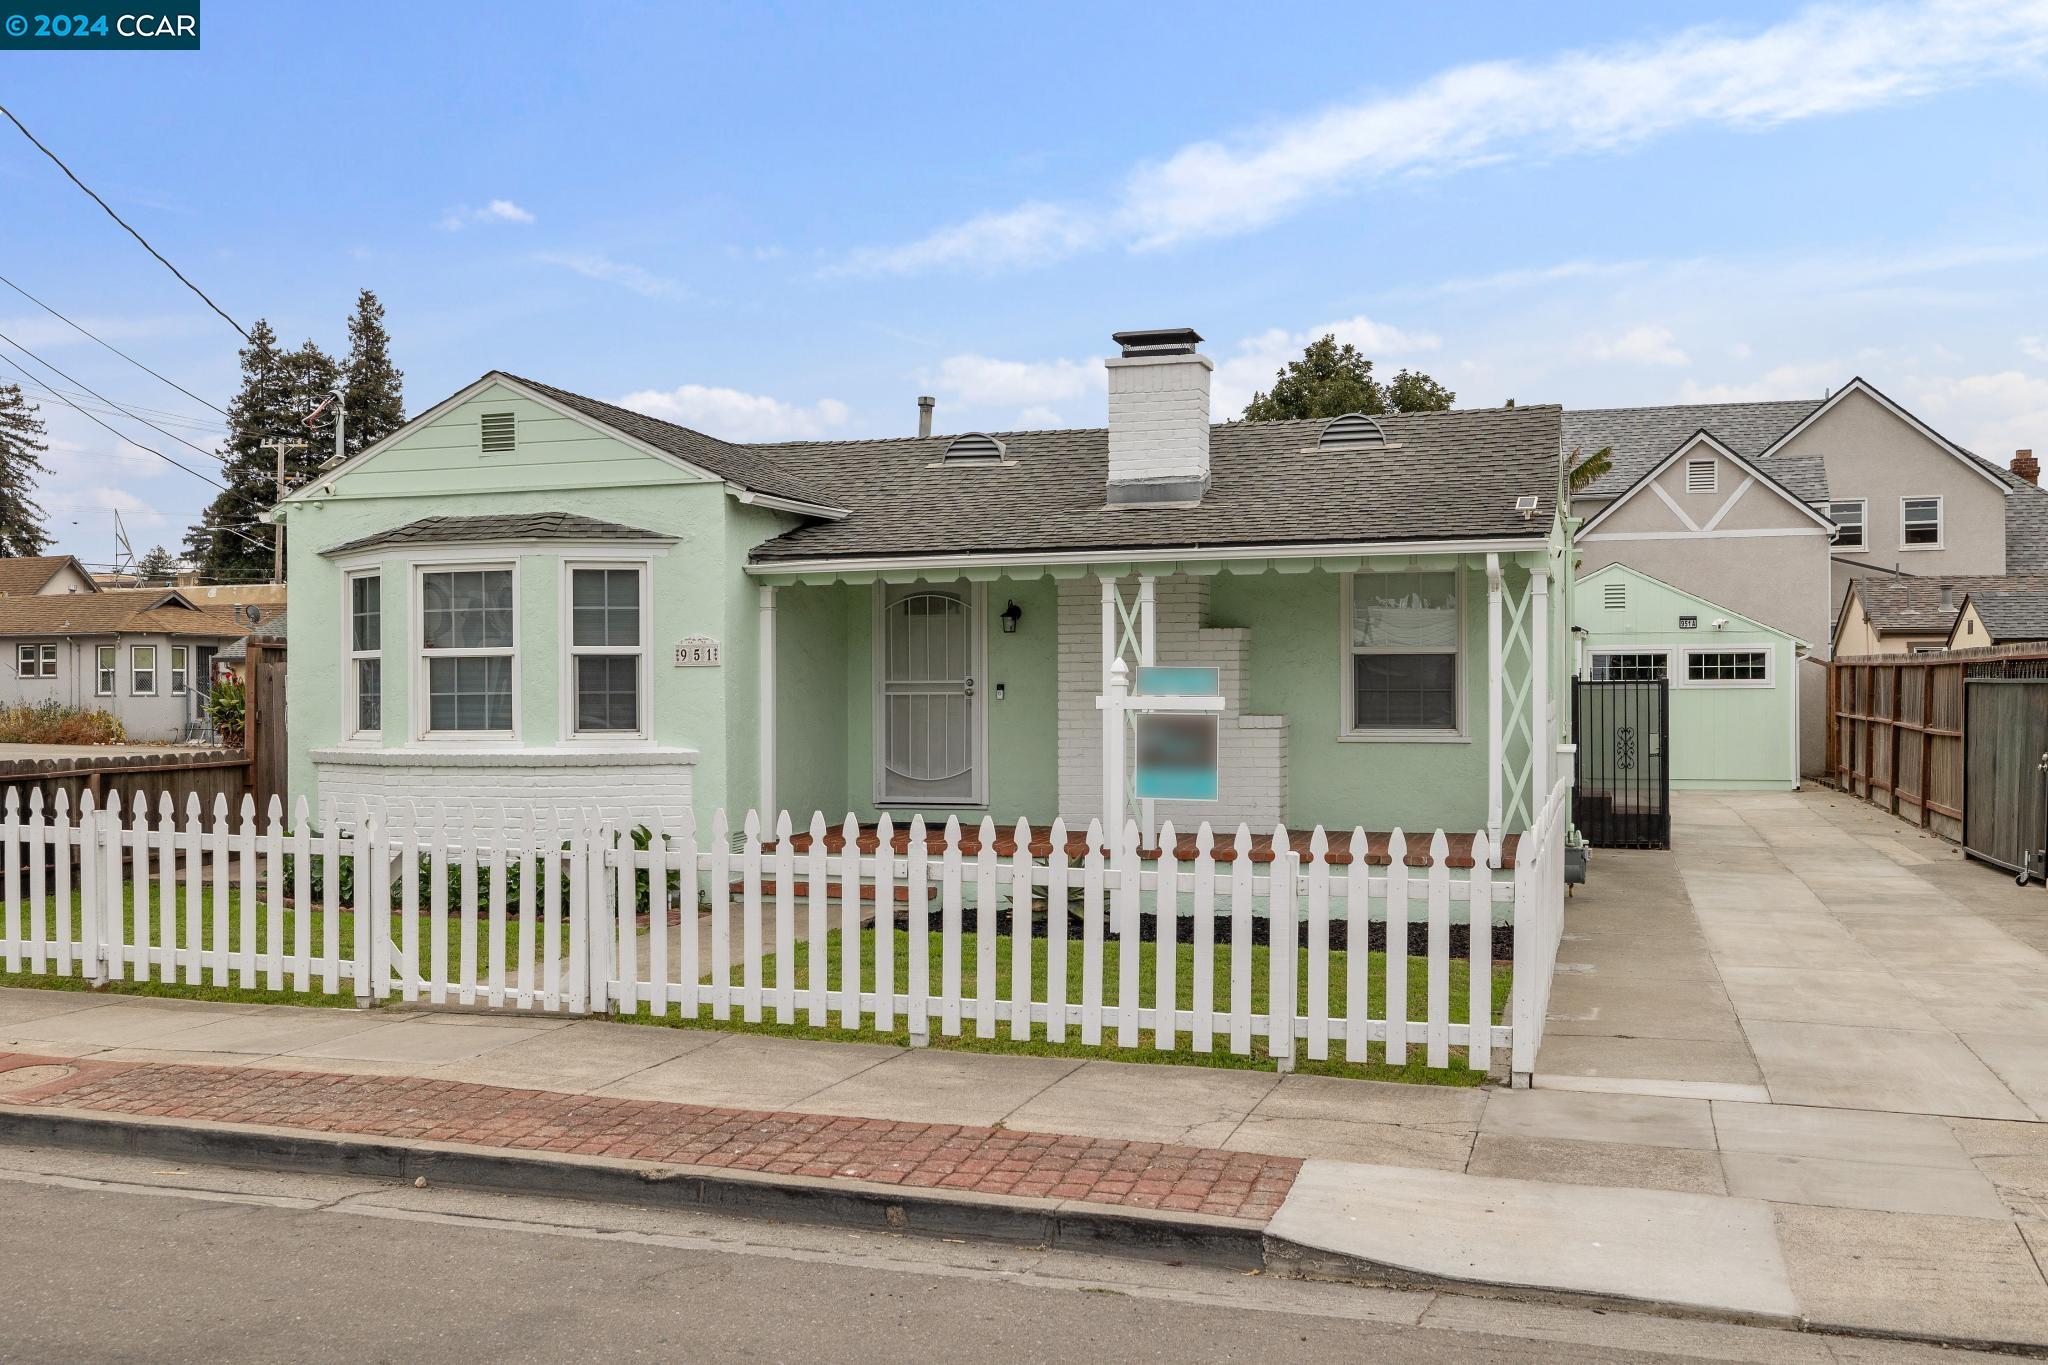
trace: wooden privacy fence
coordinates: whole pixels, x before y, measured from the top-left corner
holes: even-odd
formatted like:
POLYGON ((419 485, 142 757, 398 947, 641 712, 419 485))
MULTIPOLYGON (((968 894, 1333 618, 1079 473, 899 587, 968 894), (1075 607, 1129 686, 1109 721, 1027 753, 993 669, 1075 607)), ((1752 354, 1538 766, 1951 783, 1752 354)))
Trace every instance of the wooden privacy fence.
POLYGON ((796 1024, 930 1040, 931 1034, 1266 1056, 1285 1069, 1299 1056, 1450 1066, 1486 1071, 1503 1052, 1523 1084, 1533 1070, 1562 923, 1566 786, 1559 784, 1507 868, 1481 833, 1472 837, 1470 866, 1454 868, 1446 835, 1390 840, 1385 864, 1334 856, 1320 827, 1301 849, 1276 830, 1270 862, 1255 862, 1245 826, 1227 843, 1202 825, 1189 859, 1141 857, 1135 823, 1111 847, 1093 822, 1074 853, 1059 822, 1038 857, 1022 824, 1007 855, 991 821, 970 834, 953 818, 935 839, 917 818, 900 844, 886 819, 868 838, 849 816, 833 844, 821 815, 799 841, 785 813, 770 832, 750 813, 735 840, 720 814, 709 832, 617 829, 546 809, 501 811, 485 822, 311 822, 303 800, 292 813, 200 804, 4 806, 6 971, 332 994, 504 1008, 796 1024), (1513 974, 1494 955, 1512 936, 1513 974))
POLYGON ((1846 657, 1830 662, 1828 673, 1829 726, 1827 767, 1841 789, 1958 843, 1964 841, 1970 742, 1966 727, 1965 691, 1968 678, 1980 671, 2028 661, 2048 660, 2048 650, 2038 644, 1935 652, 1846 657))

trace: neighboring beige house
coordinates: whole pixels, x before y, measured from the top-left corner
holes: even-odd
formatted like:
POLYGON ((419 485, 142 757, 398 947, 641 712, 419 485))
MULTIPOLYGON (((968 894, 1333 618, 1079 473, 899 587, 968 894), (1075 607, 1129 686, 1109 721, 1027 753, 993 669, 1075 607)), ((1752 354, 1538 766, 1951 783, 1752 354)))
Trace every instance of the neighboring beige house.
POLYGON ((1951 649, 2048 642, 2048 579, 2032 581, 2009 580, 2004 584, 1973 589, 1963 600, 1947 644, 1951 649))
MULTIPOLYGON (((1948 649, 1965 599, 1974 595, 1992 596, 2048 591, 2048 574, 1936 577, 1884 576, 1854 579, 1845 592, 1833 635, 1835 657, 1948 649)), ((1981 645, 1987 642, 1979 637, 1970 643, 1981 645)))
POLYGON ((1817 772, 1825 748, 1819 658, 1945 643, 1966 579, 2048 571, 2048 492, 2038 488, 2038 463, 2024 450, 2003 470, 1954 443, 1859 377, 1824 399, 1570 411, 1565 420, 1566 448, 1586 455, 1610 447, 1613 469, 1575 496, 1574 509, 1584 518, 1582 574, 1616 560, 1806 640, 1830 641, 1802 671, 1806 769, 1817 772), (1944 611, 1938 589, 1908 589, 1908 613, 1846 618, 1845 604, 1863 610, 1851 585, 1875 575, 1957 584, 1944 611), (1741 497, 1684 491, 1687 468, 1713 460, 1754 481, 1741 497), (1826 524, 1818 555, 1812 549, 1813 525, 1790 516, 1783 497, 1756 499, 1756 489, 1772 487, 1808 505, 1826 524))
POLYGON ((99 591, 95 578, 71 555, 0 558, 0 597, 51 595, 99 591))

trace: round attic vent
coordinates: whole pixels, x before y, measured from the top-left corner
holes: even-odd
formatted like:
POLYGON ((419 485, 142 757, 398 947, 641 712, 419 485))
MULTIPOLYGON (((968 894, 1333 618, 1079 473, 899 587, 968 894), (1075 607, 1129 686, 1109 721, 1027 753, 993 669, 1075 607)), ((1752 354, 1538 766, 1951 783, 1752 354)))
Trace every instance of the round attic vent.
POLYGON ((1352 447, 1385 444, 1384 432, 1374 418, 1361 413, 1351 413, 1332 419, 1323 429, 1318 440, 1318 447, 1352 447))
POLYGON ((985 433, 968 433, 955 438, 948 446, 943 458, 946 463, 999 463, 1005 458, 1006 448, 1003 442, 985 433))

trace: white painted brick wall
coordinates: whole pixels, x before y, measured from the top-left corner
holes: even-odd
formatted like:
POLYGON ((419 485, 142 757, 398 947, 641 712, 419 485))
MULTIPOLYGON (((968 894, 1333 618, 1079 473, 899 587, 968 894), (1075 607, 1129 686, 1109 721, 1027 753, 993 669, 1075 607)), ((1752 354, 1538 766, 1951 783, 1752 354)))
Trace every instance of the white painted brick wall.
POLYGON ((1169 479, 1200 479, 1209 472, 1211 362, 1197 354, 1161 357, 1115 358, 1108 360, 1109 479, 1112 483, 1169 479))
MULTIPOLYGON (((1267 830, 1281 819, 1286 805, 1289 722, 1285 716, 1247 714, 1242 710, 1250 679, 1250 630, 1206 626, 1210 580, 1179 577, 1158 580, 1155 613, 1156 660, 1163 665, 1217 666, 1225 707, 1219 724, 1220 798, 1216 803, 1157 803, 1157 816, 1187 830, 1203 819, 1219 826, 1244 822, 1267 830)), ((1092 577, 1061 582, 1059 601, 1059 811, 1071 821, 1102 814, 1101 714, 1093 703, 1102 686, 1101 580, 1092 577)), ((1136 591, 1134 579, 1119 584, 1127 598, 1136 591)))
POLYGON ((651 823, 657 816, 669 830, 684 829, 692 814, 693 766, 687 762, 617 766, 598 763, 476 767, 343 762, 315 762, 320 801, 334 800, 339 818, 353 824, 369 811, 377 810, 393 832, 403 832, 416 819, 430 829, 437 818, 488 826, 495 823, 501 802, 507 810, 547 810, 566 820, 588 817, 631 825, 651 823))

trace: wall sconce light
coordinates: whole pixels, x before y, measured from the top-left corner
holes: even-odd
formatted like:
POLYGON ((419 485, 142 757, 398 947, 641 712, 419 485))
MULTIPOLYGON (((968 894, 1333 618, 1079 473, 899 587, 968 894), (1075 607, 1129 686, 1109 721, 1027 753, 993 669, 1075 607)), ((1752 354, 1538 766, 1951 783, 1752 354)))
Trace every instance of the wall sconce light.
POLYGON ((1000 615, 1003 633, 1010 634, 1015 634, 1023 613, 1021 609, 1014 600, 1010 600, 1006 608, 1000 615))

